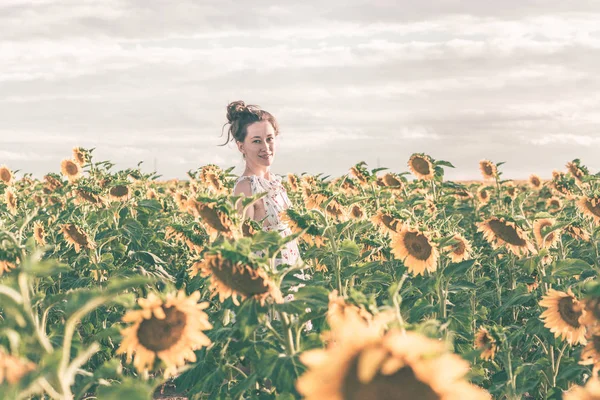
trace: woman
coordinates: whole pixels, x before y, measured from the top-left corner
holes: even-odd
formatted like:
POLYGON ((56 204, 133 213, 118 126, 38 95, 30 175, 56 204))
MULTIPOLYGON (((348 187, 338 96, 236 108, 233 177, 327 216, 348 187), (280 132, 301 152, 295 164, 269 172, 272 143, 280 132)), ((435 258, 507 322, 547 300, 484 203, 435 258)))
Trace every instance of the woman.
MULTIPOLYGON (((277 231, 284 237, 291 235, 292 231, 287 225, 280 220, 279 213, 292 205, 281 182, 281 178, 271 173, 270 169, 276 152, 276 139, 279 133, 279 128, 276 120, 272 114, 253 105, 247 105, 242 101, 236 101, 229 104, 227 108, 227 117, 229 126, 227 140, 224 145, 234 140, 245 161, 245 169, 242 175, 237 180, 234 190, 234 195, 241 195, 250 196, 260 193, 267 192, 268 194, 248 208, 243 218, 250 218, 262 224, 263 231, 277 231)), ((287 243, 280 253, 280 257, 275 260, 275 266, 283 263, 293 265, 297 262, 301 262, 297 241, 293 240, 287 243)), ((243 210, 240 205, 239 212, 243 210)))

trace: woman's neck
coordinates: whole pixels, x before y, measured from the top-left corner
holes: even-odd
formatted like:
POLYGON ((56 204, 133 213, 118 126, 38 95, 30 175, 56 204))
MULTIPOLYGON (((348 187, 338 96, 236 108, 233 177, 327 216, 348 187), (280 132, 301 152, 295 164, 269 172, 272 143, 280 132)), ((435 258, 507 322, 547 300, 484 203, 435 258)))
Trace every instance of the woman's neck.
POLYGON ((244 172, 244 175, 255 175, 262 178, 269 180, 271 180, 272 177, 269 168, 262 169, 254 167, 254 168, 247 165, 244 172))

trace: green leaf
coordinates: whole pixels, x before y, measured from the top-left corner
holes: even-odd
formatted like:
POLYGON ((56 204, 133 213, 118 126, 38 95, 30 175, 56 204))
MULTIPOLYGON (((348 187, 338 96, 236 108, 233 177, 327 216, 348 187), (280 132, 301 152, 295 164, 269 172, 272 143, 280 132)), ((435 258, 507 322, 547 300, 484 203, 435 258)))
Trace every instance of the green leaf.
POLYGON ((358 259, 360 255, 360 250, 358 246, 354 241, 348 240, 344 240, 340 245, 338 251, 342 258, 346 260, 350 263, 358 259))
POLYGON ((138 251, 134 253, 133 252, 132 257, 149 264, 152 265, 164 265, 167 263, 159 257, 152 253, 147 251, 138 251))
POLYGON ((476 260, 472 259, 471 260, 467 260, 457 263, 450 264, 444 271, 444 275, 448 277, 459 276, 463 275, 475 264, 476 260))
POLYGON ((558 277, 571 277, 575 275, 579 275, 583 273, 592 269, 592 266, 583 260, 579 259, 566 259, 562 260, 557 260, 553 265, 552 271, 552 275, 558 277))
POLYGON ((444 166, 452 168, 455 168, 455 166, 449 162, 447 161, 441 160, 439 160, 435 162, 435 165, 444 166))

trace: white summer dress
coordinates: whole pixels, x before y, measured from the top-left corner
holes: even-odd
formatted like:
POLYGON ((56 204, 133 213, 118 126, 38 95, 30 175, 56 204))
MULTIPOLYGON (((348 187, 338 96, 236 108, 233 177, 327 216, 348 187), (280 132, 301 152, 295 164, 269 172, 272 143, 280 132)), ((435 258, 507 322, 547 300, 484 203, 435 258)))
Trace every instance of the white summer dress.
MULTIPOLYGON (((290 207, 291 203, 288 197, 285 189, 281 182, 281 177, 276 176, 272 181, 255 175, 250 176, 241 176, 236 180, 236 185, 243 180, 250 180, 252 195, 267 192, 267 195, 262 198, 266 215, 263 224, 263 231, 278 231, 282 237, 286 237, 292 234, 292 232, 288 225, 280 220, 279 213, 290 207)), ((275 266, 285 263, 286 264, 292 265, 301 260, 298 247, 297 241, 294 240, 287 243, 285 247, 281 249, 280 256, 282 256, 275 259, 275 266)))
MULTIPOLYGON (((291 203, 287 195, 285 188, 281 182, 281 177, 274 175, 274 180, 270 180, 254 175, 249 176, 241 176, 236 180, 236 185, 243 180, 249 180, 251 188, 252 195, 267 192, 266 196, 262 197, 266 215, 263 224, 263 231, 278 231, 282 237, 287 237, 293 233, 287 224, 281 221, 279 215, 282 211, 290 207, 291 203)), ((280 250, 281 257, 275 258, 275 266, 286 264, 292 265, 301 260, 297 242, 295 239, 285 244, 285 247, 280 250)), ((301 269, 300 273, 294 274, 295 277, 304 280, 310 279, 310 275, 306 274, 301 269)), ((290 287, 289 292, 295 292, 305 285, 301 283, 300 284, 290 287)), ((312 321, 307 321, 306 325, 304 329, 308 331, 312 330, 312 321)), ((294 299, 294 295, 290 293, 284 297, 285 301, 290 301, 294 299)), ((310 313, 310 307, 305 310, 310 313)))

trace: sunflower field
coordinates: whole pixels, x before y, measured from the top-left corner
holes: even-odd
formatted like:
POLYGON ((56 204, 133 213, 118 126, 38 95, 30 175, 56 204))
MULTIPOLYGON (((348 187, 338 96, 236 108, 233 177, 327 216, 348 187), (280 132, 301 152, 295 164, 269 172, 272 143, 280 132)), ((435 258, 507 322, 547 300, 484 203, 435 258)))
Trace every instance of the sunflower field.
POLYGON ((386 168, 371 169, 362 161, 340 177, 291 173, 282 180, 293 206, 280 216, 294 234, 283 238, 277 231, 265 232, 257 222, 242 219, 237 207, 251 207, 264 193, 249 198, 232 196, 236 175, 213 164, 188 172, 189 179, 162 181, 138 168, 114 171, 112 162, 93 160, 93 149, 74 148, 72 156, 62 161, 59 173, 48 173, 41 181, 26 173, 18 180, 9 165, 0 166, 0 399, 161 399, 171 392, 189 399, 593 399, 600 398, 600 284, 600 174, 593 174, 576 158, 546 181, 533 174, 526 182, 503 179, 502 162, 480 161, 481 181, 455 182, 444 180, 444 172, 452 163, 413 153, 405 171, 393 172, 386 168), (281 249, 290 240, 298 240, 302 260, 293 265, 275 263, 281 249))

